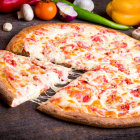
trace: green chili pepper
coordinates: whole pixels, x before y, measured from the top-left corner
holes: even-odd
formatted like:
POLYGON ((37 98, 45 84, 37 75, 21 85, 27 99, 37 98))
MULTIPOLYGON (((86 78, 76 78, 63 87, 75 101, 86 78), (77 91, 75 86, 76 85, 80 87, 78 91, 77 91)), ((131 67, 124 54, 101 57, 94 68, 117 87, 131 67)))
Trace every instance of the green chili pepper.
POLYGON ((133 28, 132 26, 129 26, 118 24, 103 17, 97 14, 92 13, 75 5, 65 0, 50 0, 54 2, 54 3, 61 2, 65 3, 73 7, 78 14, 77 18, 78 17, 80 19, 82 19, 88 21, 97 23, 105 25, 112 28, 123 30, 127 30, 133 28))

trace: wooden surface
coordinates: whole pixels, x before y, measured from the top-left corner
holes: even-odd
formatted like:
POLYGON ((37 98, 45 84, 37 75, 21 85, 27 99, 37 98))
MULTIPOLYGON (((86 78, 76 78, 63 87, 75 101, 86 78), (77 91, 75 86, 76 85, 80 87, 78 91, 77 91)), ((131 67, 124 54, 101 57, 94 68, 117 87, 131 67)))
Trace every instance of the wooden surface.
MULTIPOLYGON (((12 140, 10 139, 17 140, 25 140, 23 139, 36 140, 89 140, 96 139, 94 140, 107 139, 105 140, 112 139, 117 139, 115 140, 121 139, 119 140, 125 139, 129 140, 130 139, 135 140, 140 139, 140 127, 124 129, 104 129, 75 124, 62 121, 48 116, 41 113, 36 110, 37 104, 31 102, 27 102, 15 108, 11 108, 9 107, 4 103, 0 100, 0 140, 12 140)), ((5 49, 6 46, 10 39, 22 29, 29 26, 34 25, 50 22, 62 22, 56 18, 54 20, 48 21, 42 21, 36 18, 34 18, 34 20, 30 22, 26 22, 22 20, 20 21, 17 20, 16 13, 11 13, 13 14, 0 14, 0 49, 5 49), (13 26, 13 30, 10 32, 6 32, 2 31, 2 25, 6 22, 10 22, 13 26)), ((94 12, 106 17, 109 18, 105 13, 105 7, 109 0, 94 0, 96 4, 94 12)), ((133 29, 132 29, 128 31, 120 31, 130 35, 131 35, 131 33, 133 29)), ((72 22, 78 22, 87 23, 85 22, 80 20, 76 20, 72 22)))

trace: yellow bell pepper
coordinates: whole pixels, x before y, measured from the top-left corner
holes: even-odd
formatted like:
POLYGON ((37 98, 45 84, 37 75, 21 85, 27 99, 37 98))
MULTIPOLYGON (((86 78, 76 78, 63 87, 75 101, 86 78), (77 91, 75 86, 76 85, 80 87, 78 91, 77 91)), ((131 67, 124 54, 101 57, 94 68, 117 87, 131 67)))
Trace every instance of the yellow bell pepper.
POLYGON ((140 24, 140 0, 111 0, 113 1, 109 2, 106 8, 106 11, 109 16, 112 17, 113 20, 118 23, 126 25, 131 25, 131 26, 140 24))

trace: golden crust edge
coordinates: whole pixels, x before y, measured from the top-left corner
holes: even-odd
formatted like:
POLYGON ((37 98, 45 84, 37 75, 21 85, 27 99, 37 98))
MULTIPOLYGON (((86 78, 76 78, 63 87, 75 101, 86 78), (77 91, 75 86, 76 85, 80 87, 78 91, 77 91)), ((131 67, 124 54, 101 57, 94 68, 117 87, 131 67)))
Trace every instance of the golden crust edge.
POLYGON ((140 42, 140 41, 133 38, 129 36, 124 33, 122 33, 116 30, 105 27, 100 26, 98 25, 83 23, 47 23, 45 24, 41 24, 32 26, 25 28, 18 33, 18 34, 14 36, 8 44, 6 48, 6 50, 12 51, 13 52, 17 54, 26 55, 22 53, 23 49, 23 46, 21 46, 23 41, 24 41, 24 37, 25 37, 28 32, 29 34, 29 32, 34 30, 37 29, 44 27, 55 25, 72 25, 72 26, 76 25, 74 26, 78 25, 76 26, 81 25, 92 26, 98 29, 108 29, 115 32, 119 33, 120 35, 124 35, 131 39, 133 39, 138 42, 140 42))
POLYGON ((49 101, 46 102, 41 104, 37 109, 42 112, 50 115, 56 118, 67 121, 77 123, 93 126, 97 127, 108 128, 124 128, 140 126, 140 115, 135 117, 127 118, 106 118, 95 116, 93 116, 89 114, 77 112, 64 111, 59 108, 58 108, 55 106, 49 101))
POLYGON ((9 105, 9 106, 14 107, 13 104, 14 99, 18 98, 17 97, 15 93, 14 95, 14 90, 9 84, 7 80, 0 77, 0 86, 1 84, 0 89, 0 96, 3 101, 9 105))

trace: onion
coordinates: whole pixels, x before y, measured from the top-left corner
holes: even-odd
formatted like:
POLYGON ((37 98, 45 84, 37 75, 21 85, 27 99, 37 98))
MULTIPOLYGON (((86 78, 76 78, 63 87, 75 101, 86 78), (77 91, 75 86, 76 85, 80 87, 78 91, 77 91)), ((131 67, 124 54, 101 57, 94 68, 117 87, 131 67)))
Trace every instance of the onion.
POLYGON ((72 6, 68 5, 67 4, 62 2, 59 2, 55 5, 57 5, 58 11, 58 15, 60 19, 66 22, 68 22, 72 21, 76 18, 78 14, 77 13, 72 6))
POLYGON ((28 0, 28 2, 27 3, 31 5, 35 5, 40 1, 42 0, 28 0))

